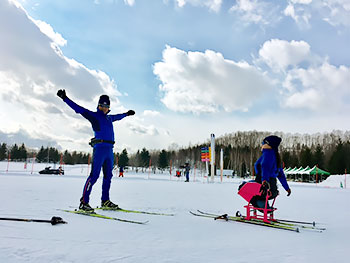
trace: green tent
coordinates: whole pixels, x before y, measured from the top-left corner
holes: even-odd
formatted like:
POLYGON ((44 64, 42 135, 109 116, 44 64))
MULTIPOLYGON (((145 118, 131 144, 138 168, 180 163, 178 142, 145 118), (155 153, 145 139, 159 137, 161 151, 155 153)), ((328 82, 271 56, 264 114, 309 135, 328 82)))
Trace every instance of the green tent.
POLYGON ((285 174, 287 178, 293 180, 297 181, 310 182, 318 182, 322 181, 327 178, 330 174, 330 173, 321 169, 316 166, 315 166, 311 168, 308 166, 304 168, 302 167, 296 168, 298 167, 292 168, 294 169, 289 168, 285 170, 285 174))
POLYGON ((293 168, 287 168, 290 170, 286 171, 286 174, 295 174, 295 172, 300 168, 295 167, 293 168))
POLYGON ((311 170, 309 166, 307 166, 307 167, 300 170, 299 171, 298 173, 301 174, 309 174, 310 169, 311 170))
POLYGON ((314 175, 330 175, 330 173, 321 169, 316 166, 314 166, 309 172, 309 174, 314 175))
POLYGON ((289 171, 293 168, 290 167, 286 169, 284 169, 284 173, 290 172, 289 171))

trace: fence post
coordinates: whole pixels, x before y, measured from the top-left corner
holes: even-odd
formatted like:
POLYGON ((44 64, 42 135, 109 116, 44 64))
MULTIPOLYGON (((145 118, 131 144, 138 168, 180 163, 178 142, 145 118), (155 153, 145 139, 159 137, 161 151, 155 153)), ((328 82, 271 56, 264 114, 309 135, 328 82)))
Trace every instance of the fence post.
POLYGON ((9 151, 8 157, 8 161, 7 168, 6 172, 8 173, 10 160, 11 156, 10 152, 9 151))
POLYGON ((34 164, 36 156, 34 152, 33 158, 32 165, 31 175, 32 173, 33 175, 34 164))

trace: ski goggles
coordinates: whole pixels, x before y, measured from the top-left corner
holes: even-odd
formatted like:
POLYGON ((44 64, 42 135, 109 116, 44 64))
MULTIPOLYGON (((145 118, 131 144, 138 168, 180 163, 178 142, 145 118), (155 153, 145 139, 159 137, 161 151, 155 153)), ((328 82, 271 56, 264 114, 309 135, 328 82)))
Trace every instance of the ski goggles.
POLYGON ((263 140, 261 144, 261 145, 268 144, 269 146, 269 142, 267 140, 263 140))
POLYGON ((110 105, 104 104, 99 104, 99 106, 106 108, 110 108, 110 105))

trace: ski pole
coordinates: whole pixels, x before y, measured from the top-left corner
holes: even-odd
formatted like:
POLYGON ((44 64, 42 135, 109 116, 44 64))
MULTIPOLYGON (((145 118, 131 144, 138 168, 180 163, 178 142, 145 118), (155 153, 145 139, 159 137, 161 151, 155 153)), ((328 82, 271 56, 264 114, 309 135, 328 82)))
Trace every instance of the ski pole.
POLYGON ((16 218, 0 218, 0 220, 13 221, 30 222, 48 223, 51 223, 52 225, 61 224, 67 224, 67 222, 66 222, 60 217, 53 216, 51 219, 51 220, 32 219, 16 218))

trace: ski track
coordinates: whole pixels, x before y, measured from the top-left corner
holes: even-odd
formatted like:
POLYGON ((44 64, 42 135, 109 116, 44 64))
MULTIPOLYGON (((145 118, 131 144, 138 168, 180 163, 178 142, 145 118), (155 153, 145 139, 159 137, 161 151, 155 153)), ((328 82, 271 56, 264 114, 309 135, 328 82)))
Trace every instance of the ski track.
MULTIPOLYGON (((170 178, 168 174, 138 174, 126 172, 124 178, 113 177, 111 192, 111 200, 117 202, 122 208, 175 214, 175 216, 160 216, 107 211, 99 211, 99 213, 122 218, 150 222, 145 225, 138 225, 65 213, 56 209, 69 209, 69 206, 78 206, 82 188, 86 178, 86 169, 69 167, 64 176, 31 174, 19 168, 24 165, 10 163, 10 167, 17 165, 16 172, 5 173, 6 162, 0 163, 0 216, 46 219, 56 216, 62 217, 69 224, 52 226, 44 223, 0 221, 0 262, 10 263, 25 262, 45 263, 78 262, 153 262, 181 263, 212 262, 280 262, 284 263, 315 262, 320 263, 327 262, 349 262, 348 249, 350 230, 348 220, 350 213, 348 201, 350 197, 350 189, 340 189, 337 175, 317 186, 312 184, 290 183, 293 193, 289 198, 280 186, 281 193, 276 202, 276 218, 307 221, 315 221, 328 229, 320 233, 305 230, 297 233, 234 222, 216 221, 191 215, 188 211, 197 209, 218 214, 227 213, 233 216, 238 209, 243 215, 245 202, 237 194, 237 189, 242 179, 225 179, 222 184, 217 178, 215 183, 208 184, 206 179, 200 177, 198 172, 195 182, 186 183, 180 178, 170 178)), ((91 206, 99 206, 100 202, 102 175, 91 192, 91 206)))

